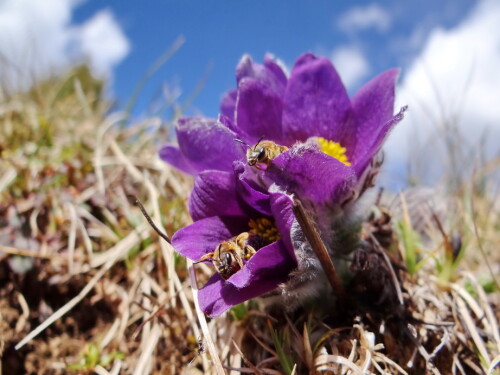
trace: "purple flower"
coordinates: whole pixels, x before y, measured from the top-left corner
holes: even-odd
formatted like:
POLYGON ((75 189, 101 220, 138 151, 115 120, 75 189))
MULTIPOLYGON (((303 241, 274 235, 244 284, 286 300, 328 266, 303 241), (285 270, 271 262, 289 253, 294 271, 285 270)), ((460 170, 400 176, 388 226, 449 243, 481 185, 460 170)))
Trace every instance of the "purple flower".
POLYGON ((262 241, 262 245, 250 259, 244 261, 244 266, 226 279, 220 274, 216 272, 199 292, 199 301, 202 311, 209 316, 218 316, 231 307, 242 302, 273 290, 280 284, 287 281, 289 273, 297 264, 291 240, 290 233, 293 220, 290 197, 281 193, 258 193, 247 186, 243 195, 238 187, 237 176, 231 172, 210 170, 200 173, 196 179, 194 188, 190 198, 190 207, 191 215, 196 221, 192 224, 176 232, 171 241, 179 253, 195 261, 212 252, 224 241, 228 241, 242 233, 255 233, 262 241), (247 200, 262 203, 257 205, 249 205, 247 200))
MULTIPOLYGON (((305 203, 329 246, 334 233, 342 224, 338 214, 343 212, 346 204, 357 199, 370 184, 378 169, 376 156, 390 130, 402 119, 405 108, 393 116, 394 92, 398 69, 389 70, 372 79, 350 99, 331 61, 307 53, 298 58, 288 78, 280 66, 267 55, 262 65, 253 62, 250 57, 244 56, 238 65, 236 73, 237 89, 229 92, 222 98, 220 115, 217 120, 199 117, 181 118, 176 125, 178 147, 167 145, 160 150, 161 158, 185 172, 197 176, 189 204, 194 223, 176 233, 171 241, 179 253, 195 261, 213 262, 217 271, 199 293, 200 306, 208 316, 218 316, 232 306, 275 289, 279 285, 288 281, 292 270, 316 269, 310 258, 309 249, 296 225, 292 233, 293 216, 290 195, 295 194, 305 203), (278 148, 263 171, 246 164, 246 148, 235 138, 252 147, 263 139, 287 147, 278 148), (251 233, 259 237, 259 244, 242 251, 238 241, 240 234, 251 233)), ((260 146, 255 148, 252 157, 259 158, 260 146)), ((312 278, 301 281, 316 282, 312 278)))
MULTIPOLYGON (((351 168, 349 169, 360 181, 391 128, 402 118, 402 113, 393 116, 394 89, 399 70, 392 69, 380 74, 365 85, 350 99, 335 69, 329 60, 307 53, 298 58, 288 78, 281 67, 269 56, 265 57, 263 65, 253 62, 249 56, 244 56, 238 65, 236 72, 237 90, 228 92, 222 99, 220 119, 186 118, 179 120, 176 129, 179 147, 166 146, 159 151, 161 158, 187 173, 194 174, 210 169, 232 171, 232 161, 245 159, 245 149, 233 139, 238 138, 252 146, 262 138, 290 147, 298 142, 307 142, 351 168)), ((333 167, 334 172, 343 167, 333 167)))

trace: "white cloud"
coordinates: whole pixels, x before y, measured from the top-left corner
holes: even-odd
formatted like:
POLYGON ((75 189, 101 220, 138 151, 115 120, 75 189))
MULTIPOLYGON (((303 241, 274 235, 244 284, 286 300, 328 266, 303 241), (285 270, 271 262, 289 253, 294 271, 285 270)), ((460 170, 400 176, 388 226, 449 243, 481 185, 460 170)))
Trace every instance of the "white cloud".
POLYGON ((111 68, 121 61, 128 53, 130 48, 129 43, 119 26, 114 19, 112 13, 108 10, 102 10, 84 24, 74 30, 74 40, 77 41, 80 47, 80 52, 84 57, 90 61, 91 66, 96 73, 100 75, 109 75, 111 68))
POLYGON ((378 5, 376 4, 369 4, 371 5, 353 7, 339 17, 336 25, 342 30, 349 33, 361 30, 374 29, 380 32, 385 32, 389 30, 392 22, 391 17, 388 12, 378 5))
POLYGON ((124 58, 128 52, 129 46, 126 38, 110 12, 106 11, 99 13, 81 25, 71 25, 71 18, 72 11, 80 1, 76 0, 2 0, 0 4, 0 82, 8 87, 25 87, 35 80, 43 77, 59 69, 63 69, 84 59, 88 59, 97 74, 105 75, 110 74, 112 67, 124 58))
MULTIPOLYGON (((399 125, 389 139, 387 150, 392 169, 400 168, 408 159, 408 151, 420 150, 420 157, 426 165, 443 165, 450 152, 444 146, 444 134, 454 138, 453 142, 458 142, 459 152, 464 153, 462 169, 470 168, 478 154, 478 147, 485 133, 489 133, 489 148, 481 147, 481 151, 490 155, 500 151, 500 56, 500 34, 497 29, 500 22, 500 2, 493 0, 482 0, 465 20, 455 28, 448 30, 437 28, 431 32, 422 51, 407 70, 400 87, 398 96, 400 104, 409 104, 410 109, 404 122, 399 125), (422 143, 416 146, 417 138, 422 143)), ((443 170, 436 169, 433 173, 438 174, 443 170)))
POLYGON ((331 59, 341 77, 344 84, 348 89, 352 89, 354 87, 364 78, 370 73, 370 66, 368 61, 360 49, 354 46, 343 46, 334 50, 331 55, 331 59))

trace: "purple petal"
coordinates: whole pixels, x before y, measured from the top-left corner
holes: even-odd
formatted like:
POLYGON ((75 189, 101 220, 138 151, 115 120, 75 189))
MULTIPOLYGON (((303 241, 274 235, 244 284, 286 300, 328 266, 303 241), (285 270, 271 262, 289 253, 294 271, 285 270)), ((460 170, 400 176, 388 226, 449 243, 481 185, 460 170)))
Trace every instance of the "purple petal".
POLYGON ((245 77, 240 82, 238 88, 238 96, 236 112, 236 122, 239 128, 246 135, 245 140, 252 145, 258 142, 261 137, 275 141, 279 143, 283 142, 282 136, 281 119, 283 106, 282 99, 282 92, 276 91, 273 87, 268 85, 265 81, 254 78, 245 77))
POLYGON ((224 281, 219 274, 215 274, 198 293, 199 302, 201 310, 209 317, 215 317, 219 316, 230 308, 245 301, 271 291, 277 287, 281 283, 287 281, 288 276, 284 274, 278 274, 266 279, 255 280, 246 287, 240 289, 231 284, 224 281))
MULTIPOLYGON (((198 297, 200 308, 207 316, 214 317, 220 316, 220 315, 233 306, 224 301, 221 296, 222 290, 226 285, 226 283, 218 273, 216 273, 210 278, 203 288, 199 290, 198 297)), ((233 287, 236 294, 237 292, 236 288, 233 287)))
POLYGON ((231 307, 240 303, 268 292, 274 289, 280 284, 287 281, 290 271, 297 266, 295 262, 291 258, 287 250, 281 240, 259 250, 247 263, 244 269, 234 275, 227 281, 223 280, 219 274, 215 274, 199 292, 199 301, 200 307, 205 314, 211 317, 215 317, 220 315, 231 307))
POLYGON ((194 169, 199 172, 209 169, 232 171, 232 164, 234 160, 242 159, 244 155, 241 145, 234 141, 236 134, 214 119, 210 119, 193 117, 179 119, 176 129, 179 148, 194 169))
POLYGON ((227 216, 225 217, 211 217, 199 220, 188 226, 177 231, 172 238, 172 244, 178 253, 195 261, 196 261, 206 254, 213 251, 221 242, 229 239, 238 234, 248 230, 248 217, 239 217, 227 216))
POLYGON ((279 240, 258 250, 256 254, 252 256, 242 269, 228 279, 227 282, 239 288, 243 288, 256 279, 268 278, 276 273, 288 274, 296 265, 295 257, 291 257, 290 250, 285 245, 283 241, 279 240))
POLYGON ((381 126, 379 128, 376 138, 372 140, 372 144, 365 148, 364 153, 359 151, 358 159, 353 166, 357 176, 361 176, 370 163, 371 159, 379 152, 382 146, 384 141, 387 137, 392 128, 404 118, 404 114, 407 109, 407 106, 405 106, 400 109, 399 113, 394 116, 381 126))
POLYGON ((193 168, 189 162, 185 157, 178 147, 170 145, 166 145, 160 149, 159 154, 160 158, 164 161, 170 164, 176 168, 184 172, 185 173, 193 175, 197 172, 195 168, 193 168))
POLYGON ((293 203, 292 198, 282 193, 271 193, 270 196, 272 215, 275 220, 276 226, 281 235, 281 241, 284 241, 285 246, 288 250, 290 255, 295 262, 296 258, 290 234, 292 225, 295 218, 292 209, 293 203))
POLYGON ((261 64, 255 63, 250 55, 246 54, 241 58, 236 67, 236 77, 237 85, 243 78, 250 77, 256 77, 261 76, 265 73, 265 68, 261 64))
POLYGON ((221 171, 209 170, 200 173, 195 180, 194 187, 190 196, 189 205, 190 214, 194 221, 213 216, 246 216, 238 201, 234 173, 221 171))
POLYGON ((339 142, 345 147, 349 147, 353 141, 351 132, 352 112, 350 101, 344 86, 330 61, 324 58, 317 58, 311 54, 305 54, 298 59, 292 71, 285 94, 283 118, 283 132, 296 140, 305 140, 312 136, 320 136, 333 141, 339 142))
POLYGON ((234 132, 235 135, 238 135, 239 132, 237 127, 233 119, 221 113, 218 117, 218 122, 219 122, 224 126, 234 132))
POLYGON ((220 106, 220 110, 223 115, 234 121, 235 117, 235 112, 237 95, 237 91, 235 90, 231 90, 224 94, 221 101, 220 106))
POLYGON ((268 169, 268 173, 272 176, 277 185, 286 190, 288 194, 294 193, 302 200, 306 200, 316 205, 331 204, 341 204, 344 199, 355 185, 356 181, 354 173, 352 169, 331 156, 327 155, 313 147, 303 146, 296 146, 274 159, 272 166, 268 169))
POLYGON ((355 151, 353 157, 353 161, 357 160, 359 156, 366 153, 368 148, 372 146, 374 141, 378 136, 383 127, 393 116, 395 88, 396 81, 399 74, 399 69, 391 69, 379 75, 367 83, 356 93, 352 99, 352 105, 355 113, 357 126, 357 137, 355 151))
POLYGON ((244 55, 238 64, 236 70, 236 77, 238 86, 244 78, 253 78, 261 82, 270 88, 270 90, 279 93, 283 93, 286 83, 286 76, 283 80, 284 73, 280 74, 278 70, 281 70, 278 65, 269 58, 265 60, 265 65, 255 63, 249 55, 244 55))
POLYGON ((264 57, 264 65, 267 69, 273 73, 277 80, 283 84, 283 87, 285 87, 287 83, 287 78, 285 73, 282 68, 276 61, 273 55, 267 53, 264 57))
POLYGON ((272 215, 270 204, 269 195, 259 184, 255 179, 258 178, 253 169, 252 169, 241 162, 235 162, 233 166, 235 173, 238 177, 239 183, 236 184, 239 196, 246 204, 262 214, 268 216, 272 215))

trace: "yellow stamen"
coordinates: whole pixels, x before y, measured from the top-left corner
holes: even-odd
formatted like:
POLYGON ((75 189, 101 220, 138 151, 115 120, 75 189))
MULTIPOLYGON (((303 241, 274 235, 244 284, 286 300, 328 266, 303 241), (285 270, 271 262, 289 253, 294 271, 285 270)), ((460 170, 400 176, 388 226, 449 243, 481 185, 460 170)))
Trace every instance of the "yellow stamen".
POLYGON ((270 242, 274 242, 280 240, 280 235, 276 227, 272 221, 267 218, 260 218, 256 219, 251 219, 248 224, 250 228, 250 232, 258 235, 266 239, 270 242))
POLYGON ((337 142, 331 141, 321 137, 317 137, 316 139, 320 147, 320 150, 326 154, 335 158, 347 166, 351 166, 351 164, 348 160, 346 153, 346 148, 341 146, 341 144, 337 142))

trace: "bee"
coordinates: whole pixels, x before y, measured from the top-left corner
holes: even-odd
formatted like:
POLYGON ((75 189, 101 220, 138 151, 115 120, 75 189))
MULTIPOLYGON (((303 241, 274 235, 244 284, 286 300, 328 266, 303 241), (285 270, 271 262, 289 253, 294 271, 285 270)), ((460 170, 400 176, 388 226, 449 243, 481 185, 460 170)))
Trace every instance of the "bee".
POLYGON ((235 139, 237 141, 249 147, 246 153, 247 162, 249 166, 254 166, 260 170, 265 170, 272 164, 272 160, 284 152, 288 150, 288 147, 286 146, 279 145, 272 141, 260 139, 257 144, 252 147, 246 143, 241 140, 235 139))
POLYGON ((259 235, 249 232, 244 232, 236 236, 233 237, 227 241, 222 241, 213 252, 208 253, 201 257, 196 263, 201 262, 206 260, 210 260, 218 273, 226 280, 238 271, 243 268, 244 262, 249 260, 263 244, 262 239, 259 235))

